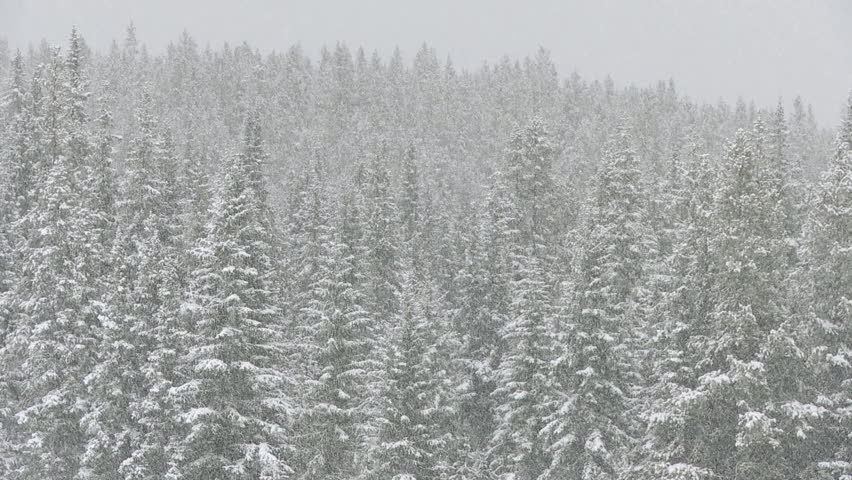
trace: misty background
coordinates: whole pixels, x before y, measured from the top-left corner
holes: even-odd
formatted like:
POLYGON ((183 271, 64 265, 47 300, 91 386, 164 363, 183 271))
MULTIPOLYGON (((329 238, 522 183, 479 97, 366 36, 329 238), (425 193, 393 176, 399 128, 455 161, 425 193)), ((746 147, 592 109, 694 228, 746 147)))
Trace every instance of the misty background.
POLYGON ((396 45, 409 60, 424 41, 435 48, 440 58, 449 55, 455 64, 468 69, 495 62, 504 54, 516 59, 534 53, 539 46, 549 49, 562 78, 575 71, 586 78, 602 80, 610 74, 617 85, 647 85, 673 78, 679 91, 696 100, 713 103, 721 99, 732 105, 739 96, 762 107, 774 106, 780 96, 787 106, 797 94, 813 106, 816 118, 824 128, 837 126, 852 79, 852 2, 841 0, 811 1, 774 0, 728 1, 670 0, 646 1, 574 1, 496 2, 487 0, 411 2, 387 0, 291 2, 267 1, 234 2, 203 0, 176 1, 56 0, 0 0, 0 37, 6 37, 12 49, 36 45, 42 39, 64 45, 73 23, 92 47, 105 52, 113 40, 123 40, 128 23, 135 23, 140 40, 154 53, 159 53, 185 29, 201 44, 217 48, 225 41, 233 45, 245 42, 265 53, 298 43, 315 59, 322 45, 333 46, 336 41, 388 56, 396 45))

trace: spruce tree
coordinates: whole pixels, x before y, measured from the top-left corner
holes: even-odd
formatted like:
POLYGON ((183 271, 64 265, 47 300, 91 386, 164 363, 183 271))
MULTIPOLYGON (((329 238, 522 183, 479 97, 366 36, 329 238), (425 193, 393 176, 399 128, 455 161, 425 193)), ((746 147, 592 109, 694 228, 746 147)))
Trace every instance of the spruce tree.
POLYGON ((552 456, 543 431, 548 419, 555 410, 556 394, 550 368, 554 357, 553 325, 557 323, 556 315, 543 267, 534 255, 524 258, 511 285, 511 318, 502 331, 502 336, 507 345, 497 373, 497 387, 493 394, 498 402, 495 412, 497 425, 491 442, 492 467, 497 474, 514 474, 515 478, 526 480, 537 480, 551 464, 552 456))
POLYGON ((710 471, 690 462, 695 458, 689 457, 693 426, 686 421, 688 399, 696 385, 698 363, 703 361, 703 354, 695 348, 710 333, 709 316, 712 305, 710 294, 710 268, 711 254, 708 241, 713 231, 710 214, 713 207, 716 178, 707 155, 699 154, 691 148, 674 162, 673 177, 668 186, 668 213, 671 230, 665 233, 672 243, 670 253, 662 259, 664 263, 660 273, 664 280, 654 285, 660 289, 660 302, 650 313, 649 327, 657 331, 649 339, 651 373, 643 391, 645 410, 642 417, 646 426, 643 444, 639 446, 637 463, 633 468, 638 474, 648 478, 702 478, 710 475, 710 471))
POLYGON ((7 127, 2 155, 9 177, 9 185, 6 193, 12 208, 13 219, 22 217, 30 208, 34 202, 35 178, 38 163, 41 159, 40 149, 41 145, 40 139, 41 127, 43 122, 40 114, 41 104, 41 80, 39 72, 34 73, 32 88, 28 92, 24 82, 23 59, 19 51, 14 59, 7 110, 7 127))
POLYGON ((385 157, 386 153, 383 152, 374 156, 367 174, 367 199, 368 217, 365 234, 365 245, 368 250, 370 292, 371 296, 369 310, 376 315, 377 321, 382 324, 391 319, 398 309, 399 281, 397 277, 399 265, 399 253, 397 243, 397 207, 391 192, 388 165, 385 157))
POLYGON ((579 479, 612 478, 620 474, 620 461, 633 431, 627 413, 636 371, 632 366, 629 348, 636 343, 628 334, 639 326, 636 290, 642 275, 642 259, 640 249, 644 239, 643 222, 644 199, 640 190, 638 160, 632 148, 632 137, 622 126, 611 139, 597 177, 596 193, 586 214, 586 236, 578 268, 577 297, 563 347, 555 367, 565 395, 557 413, 549 418, 548 432, 551 437, 554 460, 549 473, 553 477, 564 475, 579 479))
POLYGON ((415 242, 417 239, 421 213, 421 207, 419 177, 417 167, 415 150, 413 146, 409 146, 406 150, 403 156, 403 165, 402 192, 399 208, 401 216, 401 222, 403 227, 404 239, 410 249, 410 255, 416 255, 419 253, 415 242))
POLYGON ((389 478, 432 479, 445 478, 451 437, 444 427, 448 410, 436 344, 436 340, 442 329, 437 329, 428 290, 416 282, 410 265, 403 275, 400 310, 388 328, 389 342, 383 350, 384 371, 382 379, 383 386, 377 419, 378 438, 371 454, 370 478, 389 478))
POLYGON ((492 226, 490 219, 483 218, 475 225, 463 254, 464 262, 454 279, 454 287, 457 291, 459 307, 453 312, 455 328, 459 333, 463 348, 457 357, 463 368, 461 380, 463 389, 460 395, 460 433, 464 433, 471 450, 483 452, 488 445, 494 432, 494 400, 492 393, 496 387, 496 371, 501 359, 503 339, 500 332, 505 323, 506 312, 503 308, 508 306, 508 288, 505 270, 500 253, 491 238, 492 226))
POLYGON ((780 300, 784 298, 785 255, 783 226, 778 220, 772 171, 767 168, 763 125, 757 121, 752 130, 738 132, 726 151, 725 170, 712 213, 713 230, 708 247, 714 252, 709 267, 711 304, 708 317, 709 328, 691 347, 700 352, 701 359, 695 364, 695 380, 688 401, 684 403, 691 439, 687 447, 686 462, 714 474, 731 478, 742 475, 759 476, 790 475, 789 464, 781 457, 783 432, 769 394, 779 387, 772 354, 786 355, 784 350, 775 351, 776 344, 771 340, 786 328, 787 310, 780 300))
POLYGON ((798 246, 801 234, 805 198, 803 188, 803 172, 799 157, 793 154, 790 147, 789 131, 783 106, 780 101, 768 131, 767 145, 768 175, 772 176, 769 186, 775 191, 775 197, 780 206, 780 210, 777 214, 782 216, 784 239, 788 246, 787 260, 791 266, 796 263, 798 246))
POLYGON ((267 205, 263 204, 267 195, 262 170, 264 156, 260 141, 260 127, 254 115, 247 120, 243 153, 231 159, 225 171, 213 224, 201 254, 205 262, 192 275, 197 308, 183 334, 188 344, 179 366, 186 382, 171 389, 171 394, 181 406, 180 418, 188 425, 185 436, 180 440, 176 470, 186 479, 227 479, 282 478, 292 471, 288 465, 289 445, 286 426, 292 407, 284 391, 284 365, 282 361, 284 334, 280 313, 275 303, 275 264, 271 256, 273 249, 272 226, 267 205))
MULTIPOLYGON (((305 363, 309 366, 304 420, 311 456, 307 460, 306 474, 308 478, 352 478, 365 466, 359 458, 366 445, 365 433, 371 410, 373 385, 377 369, 374 354, 376 332, 371 317, 362 306, 366 300, 351 246, 346 244, 337 227, 333 224, 328 203, 329 191, 322 185, 313 185, 310 189, 311 228, 316 232, 315 246, 307 251, 316 257, 306 304, 301 313, 306 319, 299 323, 307 326, 310 360, 305 363)), ((314 179, 322 181, 318 174, 314 179)))
POLYGON ((508 165, 506 177, 511 183, 518 212, 520 240, 537 249, 551 242, 557 207, 555 195, 555 183, 552 177, 552 165, 555 151, 548 138, 548 133, 541 118, 534 118, 528 126, 515 132, 510 140, 508 148, 508 165))
POLYGON ((832 477, 841 478, 852 475, 852 450, 849 446, 848 433, 852 427, 852 390, 852 377, 849 372, 852 365, 852 238, 849 233, 852 229, 852 95, 850 98, 844 120, 838 133, 835 153, 817 186, 816 197, 805 227, 805 256, 807 268, 804 299, 810 306, 809 318, 814 344, 811 357, 812 388, 817 404, 827 409, 829 414, 822 421, 818 430, 810 434, 812 438, 813 458, 819 462, 818 467, 832 477))
MULTIPOLYGON (((94 405, 84 419, 88 435, 87 451, 82 460, 86 478, 98 478, 103 475, 119 475, 137 478, 155 478, 166 473, 169 467, 161 451, 169 446, 166 438, 169 428, 151 418, 167 414, 160 410, 165 393, 158 377, 168 374, 159 360, 163 352, 174 348, 174 317, 177 298, 176 244, 172 229, 177 220, 170 205, 167 165, 174 162, 153 113, 150 96, 145 91, 136 113, 136 133, 130 142, 130 151, 125 163, 125 178, 119 189, 115 205, 110 204, 112 197, 110 182, 112 175, 109 132, 101 130, 102 138, 94 156, 90 194, 90 202, 100 207, 95 242, 111 248, 100 268, 109 272, 100 313, 103 323, 100 337, 98 365, 87 379, 87 386, 94 405), (114 211, 118 218, 113 227, 110 211, 114 211)), ((101 128, 108 128, 108 115, 101 119, 101 128)))
POLYGON ((76 158, 73 139, 85 140, 87 136, 82 123, 69 121, 68 114, 73 102, 73 92, 68 87, 68 73, 58 49, 54 49, 44 77, 35 76, 44 99, 36 114, 43 119, 44 133, 40 147, 45 152, 35 164, 33 181, 36 191, 34 202, 16 222, 16 229, 19 233, 20 279, 11 294, 15 312, 15 325, 3 352, 9 372, 10 388, 14 392, 8 412, 15 418, 17 425, 12 432, 11 454, 17 464, 12 478, 70 478, 78 474, 83 434, 80 421, 87 408, 83 385, 84 379, 96 362, 96 348, 99 325, 91 283, 94 277, 91 268, 94 252, 85 236, 91 223, 90 212, 85 203, 80 184, 80 158, 76 158))

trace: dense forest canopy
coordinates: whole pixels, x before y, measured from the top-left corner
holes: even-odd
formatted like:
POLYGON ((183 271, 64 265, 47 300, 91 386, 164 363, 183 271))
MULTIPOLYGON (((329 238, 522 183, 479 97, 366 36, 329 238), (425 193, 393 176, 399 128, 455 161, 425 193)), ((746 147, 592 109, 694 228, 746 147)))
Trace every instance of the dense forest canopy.
POLYGON ((389 59, 339 43, 312 57, 296 46, 264 56, 247 45, 200 48, 187 32, 159 55, 149 54, 131 25, 124 40, 105 52, 92 52, 74 29, 67 45, 12 53, 0 44, 0 446, 0 478, 17 479, 400 479, 852 479, 852 96, 836 131, 821 130, 801 97, 765 110, 748 103, 701 105, 679 94, 671 80, 647 89, 559 76, 546 50, 471 71, 456 68, 425 45, 409 60, 397 49, 389 59))

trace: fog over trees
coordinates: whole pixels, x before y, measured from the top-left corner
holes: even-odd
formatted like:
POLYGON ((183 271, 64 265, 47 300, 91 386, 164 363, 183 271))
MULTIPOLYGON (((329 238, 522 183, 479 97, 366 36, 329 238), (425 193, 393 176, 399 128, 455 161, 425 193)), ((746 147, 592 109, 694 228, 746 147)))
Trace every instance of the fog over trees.
POLYGON ((12 52, 0 47, 0 466, 0 478, 12 480, 381 480, 852 479, 852 95, 834 129, 820 128, 805 98, 781 99, 768 109, 750 102, 702 104, 680 95, 673 80, 645 89, 559 73, 545 48, 469 71, 425 44, 411 57, 396 50, 388 57, 340 42, 316 53, 293 46, 263 55, 247 43, 203 48, 186 32, 159 54, 150 54, 132 26, 106 52, 88 48, 83 32, 72 29, 66 44, 12 52))

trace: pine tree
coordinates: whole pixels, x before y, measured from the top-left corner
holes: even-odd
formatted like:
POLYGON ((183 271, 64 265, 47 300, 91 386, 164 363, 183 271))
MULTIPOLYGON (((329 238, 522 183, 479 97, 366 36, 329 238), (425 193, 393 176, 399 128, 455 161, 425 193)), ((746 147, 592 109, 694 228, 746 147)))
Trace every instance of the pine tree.
POLYGON ((816 197, 806 224, 805 256, 807 268, 806 297, 811 309, 809 314, 814 344, 809 375, 813 376, 812 384, 818 405, 828 409, 829 413, 816 432, 811 434, 813 455, 820 469, 835 478, 844 478, 852 475, 852 451, 849 447, 848 434, 852 425, 851 405, 852 401, 852 377, 849 373, 852 362, 852 238, 849 233, 852 229, 852 96, 850 96, 846 115, 838 133, 835 153, 817 188, 816 197))
POLYGON ((714 253, 709 267, 711 304, 708 319, 710 329, 692 345, 701 357, 695 366, 695 385, 685 404, 687 425, 692 439, 686 447, 686 462, 717 475, 728 477, 789 475, 789 464, 781 457, 783 432, 769 398, 774 389, 779 389, 772 354, 786 355, 786 349, 778 350, 773 338, 785 330, 786 307, 778 300, 784 298, 784 233, 777 215, 772 173, 767 167, 763 127, 758 121, 750 132, 739 131, 727 149, 724 176, 713 209, 713 231, 709 246, 714 253))
POLYGON ((555 366, 566 396, 556 414, 549 419, 548 433, 554 440, 552 445, 554 461, 548 473, 552 476, 566 475, 577 479, 612 478, 620 474, 620 461, 633 431, 626 415, 632 387, 636 381, 628 349, 635 341, 627 333, 639 326, 636 290, 642 275, 641 245, 643 241, 643 203, 637 159, 632 149, 632 138, 623 126, 611 140, 597 178, 597 189, 586 219, 586 239, 580 262, 576 285, 578 297, 572 313, 574 318, 565 334, 567 338, 555 366))
POLYGON ((803 173, 809 180, 815 177, 817 169, 821 168, 820 149, 818 140, 820 137, 817 126, 812 115, 808 116, 808 111, 801 97, 797 96, 794 100, 789 125, 789 134, 790 154, 793 164, 801 166, 803 173))
POLYGON ((0 135, 0 208, 0 281, 0 350, 5 344, 5 340, 12 327, 11 290, 14 284, 14 261, 15 253, 12 247, 15 242, 13 223, 18 217, 18 196, 24 197, 30 194, 27 189, 31 182, 32 166, 31 161, 22 154, 26 146, 18 135, 28 122, 21 118, 24 112, 26 94, 23 75, 23 61, 19 50, 11 63, 11 77, 9 94, 3 105, 4 116, 8 121, 6 129, 0 135))
POLYGON ((186 147, 182 157, 182 168, 180 179, 184 187, 184 192, 180 197, 183 202, 181 206, 181 212, 184 235, 184 244, 189 245, 194 245, 204 236, 208 217, 208 212, 211 203, 210 180, 206 170, 206 165, 210 160, 207 150, 197 144, 199 140, 191 137, 187 141, 186 147))
MULTIPOLYGON (((7 192, 10 188, 8 179, 4 176, 0 180, 0 236, 0 368, 6 368, 5 358, 7 339, 10 335, 15 325, 13 316, 12 299, 13 288, 16 283, 15 252, 12 247, 12 215, 15 209, 7 192)), ((12 429, 8 406, 13 404, 13 396, 10 390, 10 386, 8 374, 0 375, 0 404, 5 406, 0 408, 0 449, 0 453, 10 451, 9 443, 12 439, 9 433, 12 429)), ((12 459, 8 458, 0 463, 0 475, 9 477, 6 466, 12 459)))
POLYGON ((376 315, 377 321, 381 324, 391 319, 398 309, 399 281, 397 277, 399 258, 396 223, 397 215, 397 208, 390 190, 389 172, 384 152, 374 157, 368 172, 368 190, 366 194, 369 218, 366 225, 365 240, 368 252, 370 292, 371 296, 369 310, 376 315))
POLYGON ((88 121, 86 101, 89 94, 84 69, 83 46, 83 40, 77 33, 76 28, 72 28, 69 44, 69 49, 65 60, 67 75, 65 87, 67 91, 68 100, 63 113, 63 123, 67 123, 70 127, 69 135, 65 140, 65 152, 76 168, 82 168, 90 153, 91 142, 87 137, 87 132, 82 128, 88 121))
POLYGON ((389 342, 383 351, 384 365, 382 400, 377 418, 378 438, 371 455, 372 465, 370 471, 370 478, 387 478, 434 479, 445 478, 447 466, 445 460, 450 453, 451 439, 443 427, 448 412, 436 344, 437 335, 442 331, 437 329, 427 290, 416 282, 409 266, 403 277, 400 309, 389 329, 389 342))
POLYGON ((414 243, 418 234, 418 229, 421 215, 420 208, 419 178, 416 160, 415 150, 413 146, 409 146, 403 157, 403 167, 402 194, 399 207, 404 234, 404 240, 409 246, 411 255, 416 255, 418 251, 414 243))
POLYGON ((785 240, 788 245, 788 261, 791 265, 796 263, 797 249, 801 233, 804 204, 803 182, 802 177, 803 173, 799 158, 792 154, 789 143, 789 132, 783 106, 779 101, 767 138, 768 156, 768 174, 773 177, 770 181, 781 209, 778 214, 783 216, 783 224, 785 240))
POLYGON ((307 296, 313 273, 316 269, 315 261, 317 257, 312 250, 317 248, 316 236, 311 211, 311 188, 315 188, 319 183, 316 169, 310 167, 305 169, 304 173, 293 179, 289 189, 290 193, 287 207, 286 246, 286 254, 283 260, 288 280, 286 285, 287 291, 289 316, 293 317, 294 327, 303 328, 301 312, 307 305, 307 296))
POLYGON ((24 107, 24 98, 26 93, 24 82, 24 70, 23 58, 19 49, 11 62, 11 72, 9 84, 10 88, 8 96, 4 101, 5 119, 12 119, 23 111, 24 107))
POLYGON ((7 106, 8 123, 2 155, 10 177, 7 195, 14 210, 14 218, 19 218, 27 212, 34 202, 35 180, 37 165, 41 157, 40 150, 41 145, 40 138, 42 120, 40 114, 41 104, 40 85, 42 81, 39 72, 34 73, 32 84, 33 88, 28 92, 24 84, 23 60, 19 51, 13 62, 13 67, 9 100, 7 106))
POLYGON ((9 471, 14 468, 15 458, 13 454, 15 421, 13 407, 17 401, 18 394, 14 371, 16 362, 9 344, 16 329, 18 320, 15 310, 15 299, 13 287, 17 284, 14 280, 18 273, 18 268, 15 264, 19 257, 18 241, 21 231, 21 223, 17 220, 29 209, 34 161, 25 153, 30 147, 30 141, 25 138, 27 127, 33 127, 33 123, 23 116, 34 114, 33 109, 27 108, 26 103, 29 94, 24 84, 23 59, 19 50, 12 61, 9 94, 2 106, 6 123, 0 139, 0 167, 3 171, 0 196, 0 223, 3 227, 0 237, 0 319, 0 367, 5 372, 0 378, 0 401, 4 406, 0 411, 0 424, 3 432, 0 436, 0 452, 4 452, 5 459, 0 465, 0 474, 7 476, 9 471))
POLYGON ((455 276, 454 287, 457 291, 459 306, 454 313, 455 329, 460 333, 463 350, 458 356, 463 368, 460 404, 460 433, 464 433, 472 451, 484 451, 494 433, 494 399, 491 395, 496 387, 495 373, 500 362, 503 340, 500 336, 507 312, 503 309, 508 306, 508 287, 500 253, 490 237, 492 226, 490 219, 481 219, 472 233, 464 252, 464 264, 455 276))
POLYGON ((271 218, 264 202, 267 196, 261 169, 264 161, 257 118, 252 115, 247 122, 243 154, 233 157, 225 172, 214 222, 202 254, 205 262, 193 275, 198 308, 185 335, 189 347, 181 361, 181 371, 187 382, 170 390, 182 408, 181 418, 189 427, 180 443, 176 469, 187 479, 224 479, 279 478, 291 473, 287 458, 291 455, 285 427, 291 407, 284 390, 282 355, 283 333, 280 314, 275 304, 275 265, 271 256, 273 246, 271 218))
POLYGON ((552 176, 552 164, 555 152, 548 138, 548 133, 541 118, 534 118, 527 127, 520 129, 514 133, 508 147, 508 166, 506 175, 512 185, 518 210, 519 230, 522 241, 536 249, 551 242, 552 229, 555 223, 556 206, 555 197, 555 185, 552 176))
POLYGON ((87 139, 82 124, 69 121, 67 114, 74 99, 65 80, 68 73, 57 50, 53 50, 45 77, 35 76, 43 93, 43 107, 37 111, 44 119, 44 155, 34 166, 35 203, 16 222, 16 229, 20 234, 20 280, 11 294, 17 317, 13 331, 4 349, 13 396, 9 410, 18 424, 13 433, 12 454, 17 464, 13 474, 16 478, 70 478, 78 473, 82 434, 80 420, 86 409, 83 380, 95 363, 95 347, 99 322, 93 306, 91 261, 94 253, 85 237, 92 219, 79 186, 80 159, 74 157, 73 138, 87 139))
POLYGON ((0 225, 4 226, 0 234, 0 320, 0 350, 2 350, 6 343, 6 339, 13 327, 12 319, 11 296, 11 292, 15 284, 16 271, 15 270, 15 252, 12 248, 11 233, 9 227, 12 225, 10 215, 11 209, 5 199, 0 199, 0 207, 4 208, 4 214, 0 215, 0 225))
POLYGON ((535 256, 525 257, 511 286, 512 304, 510 308, 512 318, 502 332, 507 350, 499 366, 497 388, 493 394, 499 403, 496 409, 497 424, 491 445, 492 465, 498 474, 513 473, 518 479, 535 480, 545 472, 552 459, 543 432, 547 419, 553 412, 556 399, 550 369, 554 353, 553 325, 558 322, 555 318, 556 313, 545 278, 544 270, 535 256))
POLYGON ((15 304, 20 305, 15 329, 4 353, 20 360, 12 374, 19 383, 13 388, 21 394, 13 414, 22 431, 21 443, 15 446, 16 454, 22 467, 16 474, 19 478, 70 478, 76 475, 80 453, 80 418, 83 406, 78 403, 81 382, 93 360, 96 325, 89 323, 83 314, 84 306, 79 295, 81 273, 73 260, 79 254, 78 247, 84 244, 75 212, 81 204, 71 188, 71 170, 62 157, 39 180, 39 201, 37 207, 22 220, 28 231, 37 232, 27 239, 22 251, 21 280, 14 290, 15 304))
MULTIPOLYGON (((497 388, 491 393, 495 403, 495 428, 490 443, 491 469, 498 474, 511 474, 526 480, 536 479, 545 472, 552 460, 543 431, 547 419, 554 410, 556 398, 550 369, 555 353, 553 330, 559 322, 551 291, 547 282, 549 277, 541 256, 540 245, 541 237, 535 234, 535 224, 525 223, 528 204, 521 203, 524 192, 529 193, 520 181, 525 176, 515 170, 514 175, 508 177, 509 185, 504 185, 500 176, 496 178, 496 191, 492 198, 496 235, 492 237, 502 250, 506 267, 513 273, 507 280, 509 302, 505 306, 508 318, 500 333, 505 349, 494 377, 497 388)), ((515 163, 517 159, 510 155, 510 167, 522 168, 515 163)))
POLYGON ((709 239, 713 231, 710 215, 713 207, 716 176, 710 165, 708 156, 697 154, 691 145, 685 157, 679 155, 672 167, 672 176, 668 188, 666 215, 672 230, 663 233, 671 240, 671 252, 665 257, 661 275, 665 280, 655 284, 660 290, 660 303, 649 315, 656 320, 647 327, 656 329, 656 334, 649 338, 651 373, 643 393, 646 407, 643 417, 646 427, 643 444, 639 449, 639 460, 634 468, 637 473, 648 478, 705 478, 711 471, 689 462, 695 459, 688 456, 690 444, 693 440, 691 425, 686 421, 688 401, 696 384, 698 363, 704 360, 702 354, 694 347, 710 333, 709 316, 712 303, 710 296, 710 260, 709 239))
MULTIPOLYGON (((299 323, 307 325, 311 369, 308 373, 305 418, 306 433, 311 439, 308 444, 313 456, 307 460, 307 478, 352 478, 365 466, 359 460, 359 453, 364 450, 366 425, 370 415, 371 397, 377 369, 373 356, 375 329, 369 314, 361 307, 365 301, 351 246, 345 243, 336 227, 331 222, 328 203, 329 191, 321 185, 312 185, 310 191, 312 229, 316 231, 316 245, 308 251, 316 257, 313 262, 316 266, 308 295, 307 305, 301 311, 307 319, 299 323)), ((314 180, 321 182, 319 174, 314 180)))
MULTIPOLYGON (((176 246, 172 229, 177 217, 171 209, 167 166, 175 161, 151 111, 151 98, 145 91, 136 113, 137 133, 131 140, 124 181, 113 206, 110 135, 103 129, 91 173, 90 201, 99 208, 98 224, 102 230, 93 232, 93 241, 110 248, 100 269, 110 273, 104 286, 100 311, 102 322, 98 365, 86 379, 88 391, 93 400, 92 408, 83 419, 88 435, 82 473, 83 478, 99 478, 104 475, 120 475, 133 478, 155 478, 169 469, 160 452, 168 443, 159 436, 169 430, 161 425, 152 425, 153 410, 160 407, 164 393, 157 377, 165 374, 159 356, 173 346, 174 327, 171 323, 176 309, 176 246), (112 226, 111 210, 119 217, 112 226)), ((102 129, 108 128, 108 114, 101 118, 102 129)))
POLYGON ((114 158, 114 146, 116 138, 113 132, 112 114, 108 111, 102 108, 97 121, 97 131, 92 153, 87 172, 89 188, 87 192, 87 199, 90 209, 98 216, 95 220, 97 225, 97 242, 106 247, 111 247, 115 236, 116 199, 115 194, 117 189, 116 180, 116 174, 113 162, 114 158))

